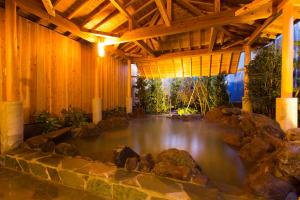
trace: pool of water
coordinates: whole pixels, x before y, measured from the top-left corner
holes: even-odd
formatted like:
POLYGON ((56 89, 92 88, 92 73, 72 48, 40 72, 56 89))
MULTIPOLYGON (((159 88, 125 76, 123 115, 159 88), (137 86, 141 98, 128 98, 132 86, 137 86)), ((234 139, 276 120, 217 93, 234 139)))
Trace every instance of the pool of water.
POLYGON ((159 116, 150 116, 146 118, 131 120, 128 128, 106 132, 97 137, 89 138, 85 139, 79 138, 72 139, 67 142, 74 144, 79 150, 81 154, 106 162, 111 161, 113 149, 118 146, 123 145, 127 145, 140 154, 150 153, 156 155, 163 150, 170 148, 175 148, 188 151, 200 165, 207 176, 212 180, 216 182, 234 185, 239 185, 243 182, 245 174, 245 170, 237 152, 232 148, 223 142, 221 138, 221 133, 225 131, 230 132, 238 131, 227 127, 201 120, 188 121, 174 120, 159 116))

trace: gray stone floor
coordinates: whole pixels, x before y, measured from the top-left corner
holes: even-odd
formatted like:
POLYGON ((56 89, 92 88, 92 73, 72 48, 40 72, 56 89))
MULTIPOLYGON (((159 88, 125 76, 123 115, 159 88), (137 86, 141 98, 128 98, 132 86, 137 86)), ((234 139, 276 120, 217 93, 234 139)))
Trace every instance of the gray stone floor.
POLYGON ((101 198, 90 195, 87 193, 77 190, 68 188, 60 185, 54 184, 40 180, 24 174, 14 171, 2 168, 0 168, 0 199, 3 200, 102 200, 101 198))

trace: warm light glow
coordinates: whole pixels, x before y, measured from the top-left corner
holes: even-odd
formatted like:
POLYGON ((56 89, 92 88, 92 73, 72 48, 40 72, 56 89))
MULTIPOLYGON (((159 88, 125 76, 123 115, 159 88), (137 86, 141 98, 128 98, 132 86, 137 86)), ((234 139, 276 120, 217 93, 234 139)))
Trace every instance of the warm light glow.
POLYGON ((104 43, 100 42, 98 42, 98 56, 103 57, 104 57, 105 53, 104 47, 104 43))
POLYGON ((104 40, 104 44, 107 45, 112 45, 117 43, 118 39, 119 38, 114 38, 110 37, 112 38, 105 38, 104 40))

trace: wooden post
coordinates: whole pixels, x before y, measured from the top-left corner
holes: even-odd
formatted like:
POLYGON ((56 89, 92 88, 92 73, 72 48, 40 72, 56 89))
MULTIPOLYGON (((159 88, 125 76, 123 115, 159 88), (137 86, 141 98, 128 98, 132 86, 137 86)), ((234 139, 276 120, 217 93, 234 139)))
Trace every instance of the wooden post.
POLYGON ((5 65, 5 75, 6 77, 5 82, 6 92, 5 101, 1 102, 0 109, 0 117, 1 153, 4 153, 16 147, 23 142, 23 126, 24 122, 23 115, 23 108, 19 93, 19 81, 17 63, 17 25, 16 4, 16 0, 5 0, 5 65))
POLYGON ((5 83, 6 87, 6 101, 17 101, 19 100, 18 89, 19 84, 18 83, 17 56, 17 40, 16 9, 16 0, 6 0, 5 3, 5 58, 5 65, 6 79, 5 83))
POLYGON ((292 3, 288 2, 283 8, 282 21, 283 28, 282 39, 282 57, 281 80, 281 98, 276 98, 276 121, 280 124, 282 129, 286 131, 291 128, 296 128, 298 119, 298 99, 293 97, 293 73, 294 43, 294 35, 293 37, 294 29, 294 24, 293 7, 292 3))
POLYGON ((245 45, 247 46, 244 46, 244 52, 245 56, 244 65, 244 95, 242 101, 242 110, 246 112, 251 112, 252 110, 251 103, 249 97, 248 84, 249 84, 248 67, 249 64, 251 59, 251 47, 249 45, 245 45))
POLYGON ((95 78, 94 93, 94 97, 92 101, 93 119, 93 123, 95 124, 99 123, 102 119, 102 100, 100 97, 100 78, 99 80, 100 74, 100 68, 102 68, 102 66, 103 58, 99 57, 98 55, 97 48, 94 49, 96 49, 95 54, 95 78))
POLYGON ((132 96, 131 91, 132 87, 131 80, 131 61, 132 60, 128 59, 127 66, 127 90, 126 107, 126 112, 128 113, 132 113, 132 96))

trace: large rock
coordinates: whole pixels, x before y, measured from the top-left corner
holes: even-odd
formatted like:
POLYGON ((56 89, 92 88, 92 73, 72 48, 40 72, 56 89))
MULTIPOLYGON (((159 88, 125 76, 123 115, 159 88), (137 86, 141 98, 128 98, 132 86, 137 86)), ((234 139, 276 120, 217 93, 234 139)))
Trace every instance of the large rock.
POLYGON ((139 161, 140 156, 134 151, 129 147, 125 146, 121 146, 117 148, 116 148, 113 153, 114 155, 114 159, 113 159, 115 164, 119 167, 124 167, 127 159, 130 158, 136 157, 139 161))
POLYGON ((272 150, 272 146, 260 138, 254 137, 250 142, 246 144, 241 148, 239 153, 241 158, 247 165, 252 164, 256 162, 266 154, 266 153, 271 151, 272 150))
POLYGON ((155 163, 152 155, 150 154, 144 154, 146 155, 142 155, 140 159, 139 168, 138 170, 143 172, 147 172, 147 173, 151 171, 154 167, 155 163))
POLYGON ((270 135, 277 138, 282 139, 284 138, 284 133, 277 122, 268 117, 264 115, 252 113, 244 113, 241 118, 241 122, 240 125, 246 136, 252 136, 256 134, 265 134, 270 135))
POLYGON ((242 113, 241 109, 239 108, 234 107, 230 107, 228 108, 224 108, 221 110, 223 114, 228 115, 241 115, 242 113))
POLYGON ((58 144, 55 148, 55 152, 58 154, 69 156, 74 156, 79 155, 79 151, 76 148, 76 147, 70 144, 66 143, 62 143, 58 144))
POLYGON ((238 131, 225 131, 221 133, 222 139, 224 142, 232 146, 236 147, 240 147, 241 145, 241 141, 243 136, 243 132, 240 130, 236 130, 238 131))
POLYGON ((286 134, 286 139, 289 141, 300 141, 300 128, 295 128, 287 130, 285 136, 286 134))
POLYGON ((162 152, 157 156, 156 163, 154 167, 153 172, 158 175, 168 177, 184 180, 189 181, 193 177, 198 176, 200 172, 201 174, 201 169, 199 165, 197 164, 189 153, 183 150, 173 149, 169 149, 162 152))
POLYGON ((278 167, 280 170, 285 176, 294 178, 300 181, 300 143, 296 142, 286 142, 284 146, 280 149, 278 155, 277 153, 278 163, 278 167))
POLYGON ((209 121, 218 123, 231 127, 235 128, 239 127, 240 123, 240 119, 239 112, 240 114, 240 109, 236 108, 229 108, 217 107, 219 108, 215 108, 207 112, 205 116, 205 119, 209 121))
POLYGON ((186 166, 182 165, 177 166, 169 162, 160 162, 156 164, 153 170, 154 173, 159 176, 169 177, 182 180, 189 181, 191 180, 192 174, 192 169, 186 166))
POLYGON ((284 200, 290 193, 295 191, 295 189, 291 183, 286 179, 282 177, 276 177, 277 172, 276 161, 276 153, 273 153, 273 154, 266 157, 259 161, 256 166, 251 169, 246 181, 247 188, 249 188, 254 192, 259 195, 263 196, 265 199, 272 200, 284 200))
POLYGON ((26 140, 25 144, 30 148, 34 149, 38 149, 42 148, 42 146, 50 141, 50 139, 44 135, 38 135, 40 136, 35 136, 26 140))
POLYGON ((92 123, 90 123, 80 128, 76 128, 72 130, 73 137, 90 137, 97 136, 101 134, 101 129, 99 127, 92 123))
POLYGON ((128 127, 129 123, 129 121, 124 117, 112 117, 107 119, 106 119, 99 122, 97 125, 100 129, 102 131, 106 131, 114 129, 119 129, 128 127))

